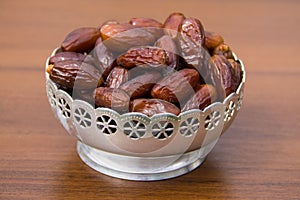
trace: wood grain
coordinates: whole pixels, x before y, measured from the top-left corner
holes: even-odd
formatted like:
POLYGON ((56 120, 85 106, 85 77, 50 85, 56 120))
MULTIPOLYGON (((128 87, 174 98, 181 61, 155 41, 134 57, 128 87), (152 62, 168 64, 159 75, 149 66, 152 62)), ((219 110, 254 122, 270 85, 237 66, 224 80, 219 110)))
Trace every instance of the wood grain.
POLYGON ((135 0, 123 1, 72 1, 62 0, 42 1, 32 0, 26 1, 6 0, 0 2, 0 24, 1 28, 0 43, 0 165, 0 199, 300 199, 300 144, 299 90, 300 80, 300 26, 300 2, 291 0, 242 1, 162 1, 155 0, 143 2, 135 0), (44 63, 46 58, 50 53, 72 29, 83 26, 97 26, 106 20, 113 18, 124 22, 135 16, 148 16, 162 21, 172 11, 178 11, 201 19, 206 29, 219 32, 244 61, 248 72, 244 104, 234 124, 220 140, 203 165, 192 172, 180 177, 164 181, 152 182, 137 182, 120 180, 97 173, 84 164, 77 155, 75 147, 76 140, 68 135, 52 114, 45 95, 44 63))

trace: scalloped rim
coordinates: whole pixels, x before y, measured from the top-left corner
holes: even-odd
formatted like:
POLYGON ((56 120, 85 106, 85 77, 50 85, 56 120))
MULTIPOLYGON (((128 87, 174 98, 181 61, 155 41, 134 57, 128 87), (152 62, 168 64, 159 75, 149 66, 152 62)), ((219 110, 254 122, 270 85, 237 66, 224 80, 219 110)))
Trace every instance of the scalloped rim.
MULTIPOLYGON (((197 109, 193 109, 183 112, 181 112, 178 116, 171 113, 164 113, 156 114, 150 117, 144 114, 136 112, 130 112, 122 114, 120 114, 117 112, 109 108, 100 107, 96 108, 93 108, 94 110, 107 111, 111 112, 118 116, 122 118, 128 116, 135 116, 140 117, 149 122, 151 122, 153 118, 162 117, 168 117, 173 118, 179 120, 182 116, 187 115, 191 113, 198 112, 205 113, 213 107, 220 104, 226 105, 226 103, 231 97, 233 94, 239 95, 243 88, 246 81, 246 73, 244 65, 242 61, 237 57, 235 53, 233 53, 234 59, 239 62, 240 62, 242 73, 242 79, 236 91, 237 92, 232 93, 226 97, 223 101, 224 102, 215 102, 211 104, 202 111, 203 110, 197 109)), ((51 82, 55 89, 63 92, 71 99, 73 104, 74 100, 68 93, 63 90, 57 88, 56 84, 49 78, 49 74, 46 71, 47 68, 49 64, 50 57, 56 54, 56 53, 60 48, 58 47, 56 48, 55 48, 51 54, 47 59, 45 65, 45 69, 46 83, 47 81, 51 82)), ((90 105, 92 107, 90 104, 84 101, 80 100, 76 100, 76 101, 80 101, 90 105)))

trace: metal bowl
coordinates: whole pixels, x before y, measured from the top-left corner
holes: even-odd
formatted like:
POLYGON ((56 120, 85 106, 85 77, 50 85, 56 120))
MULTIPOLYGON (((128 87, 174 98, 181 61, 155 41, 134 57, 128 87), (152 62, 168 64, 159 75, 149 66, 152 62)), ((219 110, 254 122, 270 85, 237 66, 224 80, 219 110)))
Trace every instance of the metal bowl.
MULTIPOLYGON (((231 94, 222 102, 213 103, 202 111, 198 109, 191 110, 181 113, 177 116, 169 113, 159 114, 149 117, 140 113, 130 112, 121 115, 113 110, 106 108, 95 108, 85 101, 79 100, 75 100, 66 92, 57 88, 56 84, 50 80, 48 73, 45 73, 46 77, 46 89, 49 102, 52 110, 55 116, 67 131, 78 139, 77 147, 77 151, 81 159, 90 167, 102 173, 115 177, 132 180, 160 180, 175 177, 186 173, 198 167, 205 159, 217 142, 221 134, 225 132, 233 121, 241 107, 246 76, 243 63, 234 55, 236 60, 240 62, 242 74, 242 80, 236 92, 231 94)), ((46 69, 49 63, 49 57, 46 62, 46 69)), ((56 53, 57 49, 52 52, 52 56, 56 53)))

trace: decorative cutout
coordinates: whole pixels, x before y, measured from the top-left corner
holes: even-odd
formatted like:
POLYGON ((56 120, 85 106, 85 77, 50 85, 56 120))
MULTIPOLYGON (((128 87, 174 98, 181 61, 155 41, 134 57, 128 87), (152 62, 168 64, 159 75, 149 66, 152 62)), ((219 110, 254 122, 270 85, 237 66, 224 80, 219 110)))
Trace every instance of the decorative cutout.
POLYGON ((109 116, 107 115, 102 115, 98 117, 96 121, 96 125, 99 130, 103 133, 107 135, 111 135, 115 133, 116 133, 117 129, 117 125, 116 121, 109 116))
POLYGON ((194 134, 196 134, 199 128, 200 124, 199 120, 196 118, 191 117, 186 120, 181 122, 180 125, 179 132, 183 135, 187 137, 192 136, 194 134))
POLYGON ((58 102, 58 107, 60 111, 65 118, 69 118, 71 116, 70 105, 67 103, 66 99, 62 98, 59 98, 57 104, 58 102))
POLYGON ((47 88, 48 98, 49 96, 49 101, 51 106, 54 107, 56 106, 56 96, 54 92, 52 86, 51 88, 50 83, 47 88))
POLYGON ((220 123, 221 115, 219 111, 213 111, 206 117, 205 122, 205 126, 204 126, 206 130, 212 130, 216 128, 219 124, 220 123))
POLYGON ((236 108, 238 109, 236 110, 240 110, 244 96, 244 94, 242 90, 239 95, 239 96, 236 108))
POLYGON ((225 121, 230 121, 234 115, 236 106, 237 105, 233 102, 235 101, 230 101, 228 105, 225 110, 225 116, 224 121, 227 122, 225 121))
POLYGON ((125 123, 123 127, 124 133, 126 135, 132 139, 138 139, 143 137, 146 133, 146 125, 141 122, 137 120, 130 120, 125 123))
POLYGON ((81 127, 86 128, 90 127, 92 123, 91 118, 91 116, 85 109, 81 108, 76 108, 74 114, 75 120, 81 127))
POLYGON ((172 135, 174 130, 174 126, 171 122, 165 121, 160 121, 156 123, 152 126, 152 135, 156 138, 162 140, 168 138, 172 135))

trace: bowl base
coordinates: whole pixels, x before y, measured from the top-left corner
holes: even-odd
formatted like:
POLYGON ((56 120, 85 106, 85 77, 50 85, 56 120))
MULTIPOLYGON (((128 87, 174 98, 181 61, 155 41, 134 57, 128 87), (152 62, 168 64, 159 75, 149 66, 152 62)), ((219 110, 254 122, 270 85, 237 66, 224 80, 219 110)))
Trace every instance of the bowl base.
POLYGON ((203 153, 203 149, 196 150, 191 152, 176 155, 157 157, 147 157, 125 156, 103 151, 89 146, 83 143, 78 141, 77 146, 77 151, 81 159, 90 167, 97 171, 112 177, 129 180, 144 181, 149 181, 162 180, 171 178, 179 176, 187 173, 193 170, 203 163, 206 157, 203 153))

